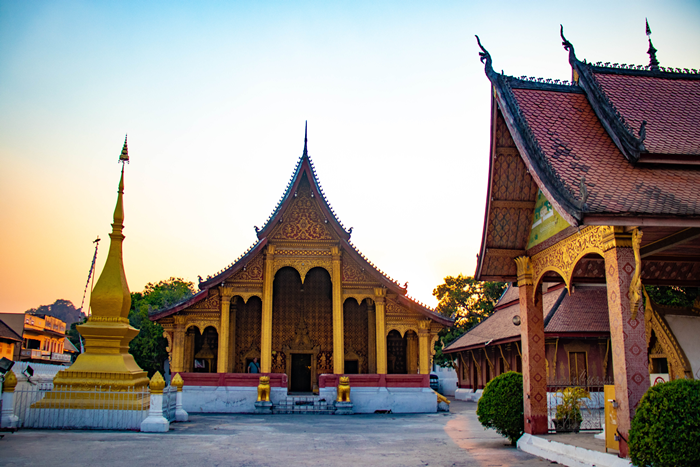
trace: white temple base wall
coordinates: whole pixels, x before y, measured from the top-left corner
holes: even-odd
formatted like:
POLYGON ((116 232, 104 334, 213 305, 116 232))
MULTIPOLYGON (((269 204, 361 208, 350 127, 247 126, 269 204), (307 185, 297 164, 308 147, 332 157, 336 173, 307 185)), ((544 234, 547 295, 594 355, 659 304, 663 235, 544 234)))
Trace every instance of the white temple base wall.
POLYGON ((472 389, 464 388, 460 388, 455 390, 455 399, 462 401, 472 402, 476 402, 480 399, 484 389, 478 389, 475 393, 472 389))
MULTIPOLYGON (((257 400, 257 387, 206 386, 183 386, 183 409, 189 413, 255 413, 255 403, 257 400)), ((287 388, 272 387, 270 393, 270 399, 273 404, 277 404, 287 396, 287 388)))
MULTIPOLYGON (((373 387, 351 387, 350 394, 350 399, 353 404, 353 413, 373 413, 377 411, 390 411, 394 413, 436 413, 438 405, 435 393, 429 388, 395 388, 373 387)), ((319 396, 333 402, 337 396, 337 391, 335 387, 320 388, 319 396)))
POLYGON ((23 428, 75 429, 135 430, 140 430, 142 421, 148 417, 148 410, 117 410, 95 409, 30 409, 25 411, 22 423, 23 428))

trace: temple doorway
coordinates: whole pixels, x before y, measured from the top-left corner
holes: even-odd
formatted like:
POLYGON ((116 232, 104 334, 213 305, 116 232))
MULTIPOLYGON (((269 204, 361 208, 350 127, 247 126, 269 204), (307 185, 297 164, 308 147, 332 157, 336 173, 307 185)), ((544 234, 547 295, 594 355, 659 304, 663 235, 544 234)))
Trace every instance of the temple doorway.
POLYGON ((292 362, 290 380, 291 392, 300 393, 308 393, 312 392, 312 381, 311 360, 312 354, 303 354, 295 353, 291 355, 292 362))
POLYGON ((190 328, 191 333, 193 357, 192 360, 193 372, 214 373, 217 371, 218 335, 216 329, 210 326, 206 328, 202 334, 197 327, 190 328))
POLYGON ((387 339, 387 352, 388 374, 407 374, 406 350, 407 344, 406 340, 396 329, 389 332, 387 339))
POLYGON ((330 276, 325 269, 317 267, 307 271, 303 283, 299 271, 290 267, 283 267, 276 273, 273 286, 272 349, 273 353, 272 373, 286 373, 288 377, 288 390, 294 392, 309 392, 316 391, 318 387, 318 374, 333 373, 332 362, 333 341, 332 320, 332 292, 330 276))

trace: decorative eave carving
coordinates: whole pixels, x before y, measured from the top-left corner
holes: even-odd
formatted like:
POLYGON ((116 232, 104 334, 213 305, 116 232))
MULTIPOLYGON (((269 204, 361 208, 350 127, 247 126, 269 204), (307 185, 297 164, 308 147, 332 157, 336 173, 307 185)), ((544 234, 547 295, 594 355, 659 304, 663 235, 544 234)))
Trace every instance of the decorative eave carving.
MULTIPOLYGON (((571 86, 547 83, 535 83, 498 73, 493 70, 491 57, 489 53, 481 44, 477 35, 477 41, 480 48, 480 59, 485 65, 485 74, 493 85, 494 97, 514 141, 531 175, 547 198, 570 225, 577 226, 582 222, 585 204, 585 200, 577 198, 565 184, 551 165, 523 114, 512 91, 512 87, 534 88, 532 89, 545 88, 565 92, 581 92, 571 86)), ((579 197, 585 195, 579 192, 579 197)))
POLYGON ((646 301, 645 308, 646 336, 647 348, 650 344, 653 331, 662 347, 677 377, 682 376, 678 373, 682 371, 687 379, 693 379, 693 374, 691 365, 685 353, 676 338, 662 313, 655 308, 659 305, 653 303, 644 289, 643 293, 646 301))

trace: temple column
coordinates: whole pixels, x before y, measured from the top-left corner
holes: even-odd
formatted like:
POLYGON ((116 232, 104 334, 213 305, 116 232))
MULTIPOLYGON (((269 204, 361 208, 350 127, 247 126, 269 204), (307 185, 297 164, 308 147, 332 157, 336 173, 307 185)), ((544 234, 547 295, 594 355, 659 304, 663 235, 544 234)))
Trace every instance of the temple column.
POLYGON ((233 288, 221 286, 219 290, 221 302, 221 311, 218 341, 218 347, 217 370, 218 373, 226 373, 228 369, 230 332, 230 306, 233 293, 233 288))
MULTIPOLYGON (((633 311, 630 294, 631 288, 637 269, 641 274, 641 257, 635 262, 635 253, 639 256, 639 243, 641 243, 641 232, 625 233, 622 228, 610 227, 604 235, 603 239, 610 328, 615 386, 615 397, 618 404, 617 412, 618 422, 617 429, 622 436, 619 443, 621 456, 628 456, 628 447, 626 441, 632 420, 639 402, 650 385, 644 315, 644 311, 639 309, 640 299, 633 311)), ((641 281, 638 286, 641 290, 641 281)))
POLYGON ((376 326, 376 374, 387 374, 387 359, 386 330, 385 332, 386 324, 385 306, 386 288, 375 288, 375 304, 376 326))
POLYGON ((419 368, 420 374, 430 374, 430 354, 429 345, 431 321, 427 319, 418 321, 419 331, 418 329, 419 351, 419 368))
POLYGON ((236 323, 236 314, 240 305, 241 301, 240 297, 236 296, 233 299, 232 305, 230 309, 229 338, 229 346, 228 355, 229 355, 226 372, 230 373, 234 372, 235 368, 235 345, 236 323))
POLYGON ((419 347, 417 334, 408 331, 405 333, 406 345, 406 365, 408 374, 414 374, 418 373, 419 365, 419 347))
POLYGON ((181 315, 175 315, 174 317, 173 347, 172 351, 171 370, 171 374, 185 371, 184 364, 185 333, 185 316, 181 315))
POLYGON ((520 309, 521 317, 522 366, 524 399, 525 432, 531 434, 546 434, 548 430, 545 355, 544 323, 542 297, 541 291, 533 283, 531 258, 524 256, 514 259, 517 265, 520 309))
POLYGON ((367 299, 368 313, 368 349, 367 347, 368 355, 368 367, 367 374, 376 374, 377 370, 376 361, 377 363, 376 354, 376 317, 374 304, 371 300, 367 299))
POLYGON ((344 334, 343 311, 342 283, 341 266, 341 257, 339 247, 335 246, 331 247, 332 257, 332 290, 333 340, 333 368, 334 374, 344 374, 344 334))
POLYGON ((272 319, 273 297, 274 267, 274 253, 275 249, 274 245, 268 245, 265 257, 263 280, 262 317, 261 326, 261 373, 270 373, 272 362, 272 351, 271 347, 272 337, 272 319))

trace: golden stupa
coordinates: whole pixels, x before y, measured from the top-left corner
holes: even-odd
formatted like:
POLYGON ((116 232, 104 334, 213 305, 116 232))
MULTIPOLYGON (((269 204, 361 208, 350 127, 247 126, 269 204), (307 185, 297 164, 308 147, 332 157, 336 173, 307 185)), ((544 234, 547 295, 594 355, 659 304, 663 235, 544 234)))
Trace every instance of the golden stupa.
POLYGON ((44 399, 33 407, 56 407, 59 401, 62 408, 105 408, 105 392, 130 393, 134 395, 116 394, 119 403, 113 405, 113 409, 142 409, 148 402, 146 387, 150 383, 146 372, 140 368, 129 351, 129 343, 140 331, 129 324, 128 315, 132 303, 124 270, 122 254, 124 212, 123 207, 124 179, 124 165, 129 159, 126 139, 119 159, 122 165, 117 202, 114 212, 109 252, 104 268, 91 295, 90 304, 92 313, 87 322, 77 327, 85 342, 85 350, 68 369, 59 372, 54 379, 54 390, 48 393, 44 399))

